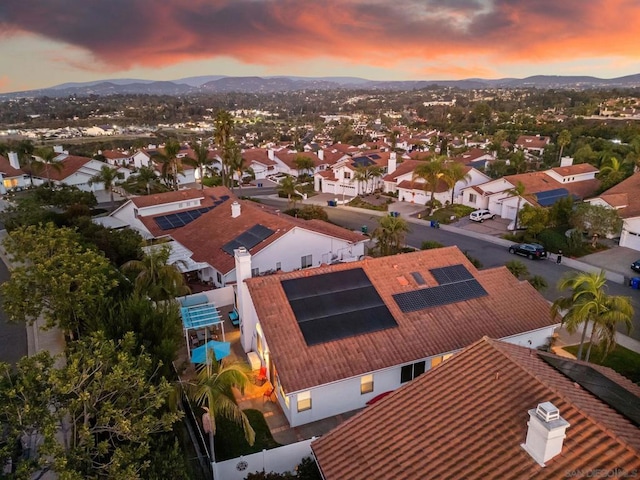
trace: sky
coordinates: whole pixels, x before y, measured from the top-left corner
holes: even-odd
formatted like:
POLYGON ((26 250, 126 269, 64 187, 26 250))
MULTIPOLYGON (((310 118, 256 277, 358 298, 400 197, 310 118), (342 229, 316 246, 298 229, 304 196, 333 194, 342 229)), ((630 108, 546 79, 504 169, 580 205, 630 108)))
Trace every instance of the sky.
POLYGON ((0 93, 50 87, 61 83, 123 78, 170 80, 203 75, 252 76, 352 76, 376 80, 443 80, 447 79, 525 77, 532 75, 586 75, 609 78, 640 73, 640 0, 218 0, 0 0, 0 93))

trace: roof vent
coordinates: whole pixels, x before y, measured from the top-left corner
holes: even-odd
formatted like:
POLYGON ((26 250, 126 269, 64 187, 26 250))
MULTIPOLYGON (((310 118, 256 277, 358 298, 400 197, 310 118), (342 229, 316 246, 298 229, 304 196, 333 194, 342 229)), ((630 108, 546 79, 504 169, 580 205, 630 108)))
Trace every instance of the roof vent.
POLYGON ((560 416, 559 410, 553 404, 549 402, 543 402, 537 406, 536 411, 536 415, 540 418, 546 422, 550 422, 554 420, 559 420, 560 416))

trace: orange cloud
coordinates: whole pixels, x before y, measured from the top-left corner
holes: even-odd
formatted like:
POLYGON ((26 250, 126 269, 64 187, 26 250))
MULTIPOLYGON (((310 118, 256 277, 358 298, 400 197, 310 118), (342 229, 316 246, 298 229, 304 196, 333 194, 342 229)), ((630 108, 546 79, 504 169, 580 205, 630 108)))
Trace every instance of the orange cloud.
POLYGON ((401 6, 385 0, 284 0, 259 1, 249 0, 149 0, 98 2, 78 0, 3 0, 3 18, 0 22, 0 31, 33 33, 63 42, 88 52, 94 60, 73 67, 87 70, 126 69, 139 66, 157 68, 192 60, 227 57, 246 63, 281 68, 292 62, 331 58, 352 64, 388 68, 414 63, 415 69, 426 73, 475 76, 496 73, 498 64, 578 61, 582 58, 608 58, 613 56, 632 61, 640 60, 636 25, 640 25, 640 2, 635 0, 495 0, 489 3, 476 0, 450 0, 438 3, 421 0, 405 0, 401 6), (456 66, 451 63, 452 57, 462 60, 456 66))

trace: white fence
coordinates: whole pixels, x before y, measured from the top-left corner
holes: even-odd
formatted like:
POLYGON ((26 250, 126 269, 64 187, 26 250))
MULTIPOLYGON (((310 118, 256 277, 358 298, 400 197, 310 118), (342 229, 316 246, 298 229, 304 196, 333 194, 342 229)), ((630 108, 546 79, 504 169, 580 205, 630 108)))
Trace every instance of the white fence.
POLYGON ((212 289, 212 290, 205 291, 195 294, 185 296, 179 298, 188 298, 196 296, 206 296, 209 303, 214 303, 218 307, 234 305, 234 291, 233 286, 227 286, 225 287, 212 289))
POLYGON ((279 473, 290 472, 294 472, 296 466, 300 464, 303 458, 308 457, 312 455, 310 444, 315 438, 295 443, 245 456, 217 463, 214 466, 214 480, 244 480, 248 474, 262 471, 279 473))

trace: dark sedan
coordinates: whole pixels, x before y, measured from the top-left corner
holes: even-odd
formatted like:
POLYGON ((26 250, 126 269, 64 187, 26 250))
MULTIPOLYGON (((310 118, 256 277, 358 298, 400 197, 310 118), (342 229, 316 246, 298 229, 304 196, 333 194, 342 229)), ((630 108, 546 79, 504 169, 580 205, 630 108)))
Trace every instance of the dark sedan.
POLYGON ((637 272, 640 272, 640 259, 638 260, 637 260, 631 264, 631 269, 637 272))
POLYGON ((508 248, 510 253, 525 256, 530 259, 541 259, 547 257, 547 253, 544 247, 541 245, 533 243, 524 243, 520 244, 515 244, 508 248))

